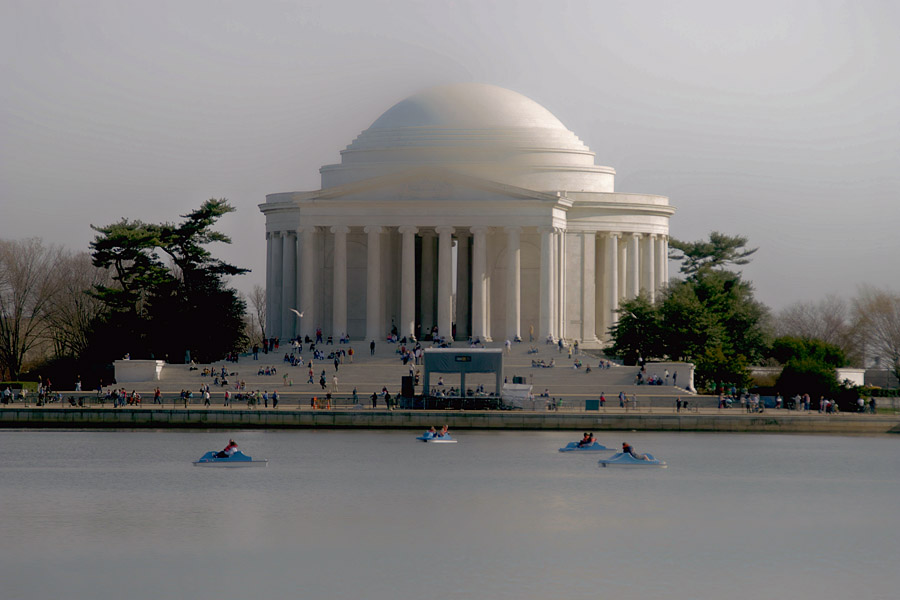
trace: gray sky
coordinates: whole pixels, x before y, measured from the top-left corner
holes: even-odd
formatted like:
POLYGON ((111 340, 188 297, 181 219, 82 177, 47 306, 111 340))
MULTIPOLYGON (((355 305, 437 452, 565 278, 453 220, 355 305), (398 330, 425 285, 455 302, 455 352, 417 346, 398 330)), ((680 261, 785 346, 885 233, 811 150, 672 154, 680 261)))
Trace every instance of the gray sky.
POLYGON ((173 222, 209 197, 227 197, 239 210, 219 223, 235 242, 213 252, 254 272, 234 282, 243 291, 265 282, 264 220, 256 207, 268 193, 319 188, 319 166, 339 161, 339 151, 390 106, 426 86, 476 80, 513 89, 544 105, 596 152, 598 163, 616 168, 618 191, 666 195, 678 210, 671 223, 671 236, 694 241, 715 230, 748 236, 759 252, 743 273, 755 283, 759 299, 775 309, 832 294, 851 297, 862 282, 900 289, 900 234, 900 8, 893 2, 699 2, 389 1, 258 1, 2 0, 0 10, 0 238, 43 237, 46 241, 86 250, 93 234, 89 224, 105 225, 123 218, 173 222))

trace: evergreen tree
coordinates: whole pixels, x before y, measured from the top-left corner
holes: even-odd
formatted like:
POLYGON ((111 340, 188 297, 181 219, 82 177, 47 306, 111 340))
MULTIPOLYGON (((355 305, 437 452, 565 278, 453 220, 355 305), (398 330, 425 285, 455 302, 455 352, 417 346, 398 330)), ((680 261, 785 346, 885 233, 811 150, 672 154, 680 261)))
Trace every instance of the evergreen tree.
POLYGON ((695 363, 695 380, 698 385, 714 389, 721 383, 745 384, 749 379, 749 365, 761 359, 767 346, 763 326, 767 313, 765 307, 754 299, 751 285, 738 274, 724 268, 730 264, 746 264, 747 258, 756 250, 742 250, 747 239, 712 233, 710 242, 678 243, 685 251, 681 258, 687 261, 680 271, 687 275, 685 279, 672 281, 652 305, 645 297, 623 303, 619 311, 619 323, 611 329, 613 343, 608 352, 629 362, 636 357, 687 361, 695 363))
POLYGON ((91 245, 96 267, 113 267, 116 286, 98 286, 94 293, 108 306, 108 312, 96 327, 94 350, 107 358, 114 358, 127 352, 134 356, 153 356, 179 362, 187 357, 204 362, 215 360, 243 346, 243 316, 246 306, 236 291, 226 285, 225 278, 248 271, 214 258, 205 245, 215 242, 230 243, 230 238, 212 229, 217 219, 235 210, 224 200, 210 199, 196 210, 184 216, 181 223, 150 224, 127 220, 105 227, 93 227, 98 233, 91 245), (170 260, 168 266, 163 260, 164 256, 170 260))
POLYGON ((785 366, 776 383, 779 390, 789 396, 806 393, 815 399, 821 396, 832 398, 839 392, 839 385, 836 376, 836 368, 846 366, 847 361, 844 352, 837 346, 818 339, 783 336, 773 341, 770 356, 785 366))
POLYGON ((619 319, 611 330, 613 341, 613 345, 606 351, 610 354, 622 358, 625 364, 633 365, 645 360, 656 358, 660 355, 658 339, 660 333, 658 308, 650 301, 648 296, 643 293, 636 298, 623 302, 619 309, 619 319))
POLYGON ((686 242, 675 239, 670 239, 670 259, 682 261, 680 272, 686 275, 691 275, 703 269, 720 269, 728 265, 744 265, 750 262, 749 257, 756 252, 759 248, 745 249, 748 239, 742 236, 730 236, 717 232, 712 232, 709 239, 693 242, 686 242))

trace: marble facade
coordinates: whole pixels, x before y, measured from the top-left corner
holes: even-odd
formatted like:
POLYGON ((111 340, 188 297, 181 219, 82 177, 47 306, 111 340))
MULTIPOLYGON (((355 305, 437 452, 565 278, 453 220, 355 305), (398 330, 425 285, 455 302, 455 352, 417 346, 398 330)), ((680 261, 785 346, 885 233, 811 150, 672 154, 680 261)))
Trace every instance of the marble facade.
POLYGON ((544 107, 515 92, 479 83, 434 87, 394 105, 342 152, 341 163, 321 167, 322 187, 317 191, 269 194, 260 208, 266 217, 267 269, 267 334, 285 339, 314 334, 317 327, 336 339, 343 333, 354 339, 383 340, 395 326, 401 335, 422 335, 436 325, 440 334, 499 341, 530 338, 578 340, 583 347, 601 347, 620 302, 644 291, 654 296, 668 279, 668 225, 674 210, 663 196, 614 192, 615 169, 594 165, 594 154, 544 107))

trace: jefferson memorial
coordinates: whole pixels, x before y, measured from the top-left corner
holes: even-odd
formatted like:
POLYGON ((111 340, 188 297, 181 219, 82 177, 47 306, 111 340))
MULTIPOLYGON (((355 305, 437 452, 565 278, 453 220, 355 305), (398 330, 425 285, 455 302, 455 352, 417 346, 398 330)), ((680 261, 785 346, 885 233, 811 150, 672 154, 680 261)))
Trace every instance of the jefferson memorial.
POLYGON ((267 262, 267 335, 285 340, 300 335, 313 337, 317 328, 332 337, 383 341, 395 327, 399 336, 425 337, 435 330, 438 336, 492 341, 562 338, 588 348, 602 347, 621 301, 645 291, 652 297, 668 281, 667 262, 669 221, 674 212, 665 196, 615 192, 615 169, 595 164, 595 154, 547 109, 519 93, 491 85, 468 83, 432 87, 394 104, 341 152, 341 163, 321 166, 321 190, 269 194, 260 208, 266 218, 267 262))

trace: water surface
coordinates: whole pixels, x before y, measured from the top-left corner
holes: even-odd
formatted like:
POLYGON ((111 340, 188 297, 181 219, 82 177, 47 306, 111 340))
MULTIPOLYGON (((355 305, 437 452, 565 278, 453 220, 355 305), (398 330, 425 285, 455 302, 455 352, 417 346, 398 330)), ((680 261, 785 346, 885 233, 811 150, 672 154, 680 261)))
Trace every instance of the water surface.
POLYGON ((669 462, 669 469, 599 469, 596 456, 561 454, 556 449, 581 436, 563 433, 457 432, 458 445, 421 445, 409 431, 157 432, 36 432, 0 431, 0 577, 4 598, 154 599, 347 598, 366 600, 416 598, 435 595, 464 599, 614 598, 618 599, 765 598, 895 598, 900 581, 895 562, 900 553, 900 518, 896 517, 900 486, 900 438, 723 434, 603 433, 599 440, 609 446, 626 441, 669 462), (206 450, 222 448, 231 434, 250 456, 271 459, 267 469, 199 469, 190 464, 206 450))

